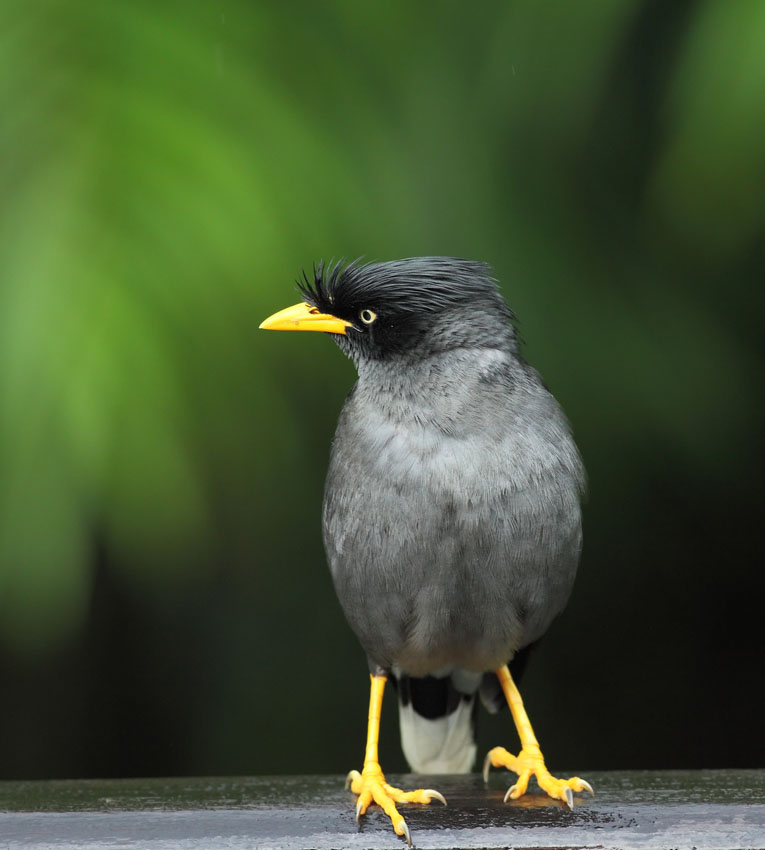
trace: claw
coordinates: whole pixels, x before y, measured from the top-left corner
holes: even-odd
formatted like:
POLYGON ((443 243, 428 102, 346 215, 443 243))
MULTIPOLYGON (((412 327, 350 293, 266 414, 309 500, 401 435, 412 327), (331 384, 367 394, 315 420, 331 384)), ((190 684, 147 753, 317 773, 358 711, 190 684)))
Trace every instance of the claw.
POLYGON ((506 803, 510 799, 511 799, 513 794, 516 790, 518 784, 514 784, 508 789, 504 797, 503 802, 506 803))
POLYGON ((401 826, 408 845, 411 849, 412 845, 411 835, 409 828, 405 821, 401 821, 401 826))
POLYGON ((345 789, 347 790, 355 779, 360 778, 360 773, 356 770, 351 770, 347 775, 345 781, 345 789))
POLYGON ((357 802, 355 819, 358 824, 362 813, 363 800, 360 796, 357 802))
POLYGON ((447 801, 441 793, 436 790, 432 789, 424 789, 424 793, 431 799, 436 799, 440 802, 445 806, 447 806, 447 801))
POLYGON ((491 764, 491 753, 489 752, 485 757, 482 771, 484 783, 488 783, 491 764))
POLYGON ((570 787, 565 786, 564 791, 565 801, 570 809, 573 810, 574 806, 574 802, 573 793, 570 787))
POLYGON ((582 790, 589 792, 590 795, 594 796, 594 791, 590 784, 587 781, 580 779, 580 783, 582 787, 582 790))

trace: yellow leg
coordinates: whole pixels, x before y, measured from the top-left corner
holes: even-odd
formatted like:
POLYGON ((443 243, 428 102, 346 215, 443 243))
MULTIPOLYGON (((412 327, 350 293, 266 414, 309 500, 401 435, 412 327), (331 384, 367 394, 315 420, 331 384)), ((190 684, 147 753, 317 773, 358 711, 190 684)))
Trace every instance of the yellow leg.
POLYGON ((583 779, 576 777, 565 780, 554 778, 547 769, 537 740, 525 709, 519 692, 506 665, 496 671, 514 721, 521 743, 521 750, 517 757, 501 747, 496 747, 487 754, 483 770, 484 778, 487 782, 490 766, 504 767, 518 774, 518 780, 508 791, 504 799, 517 799, 526 793, 531 776, 535 775, 540 788, 553 798, 563 800, 573 809, 573 791, 587 791, 594 795, 592 787, 583 779))
POLYGON ((373 802, 380 806, 391 820, 395 833, 405 837, 410 847, 412 843, 408 826, 396 808, 395 803, 409 802, 426 804, 436 798, 446 806, 446 801, 440 793, 432 789, 422 789, 406 792, 387 784, 379 764, 378 755, 379 730, 382 702, 386 680, 385 675, 371 675, 371 682, 367 738, 363 769, 361 773, 355 770, 350 772, 346 780, 346 787, 350 786, 352 792, 358 795, 356 814, 357 821, 365 814, 369 805, 373 802))

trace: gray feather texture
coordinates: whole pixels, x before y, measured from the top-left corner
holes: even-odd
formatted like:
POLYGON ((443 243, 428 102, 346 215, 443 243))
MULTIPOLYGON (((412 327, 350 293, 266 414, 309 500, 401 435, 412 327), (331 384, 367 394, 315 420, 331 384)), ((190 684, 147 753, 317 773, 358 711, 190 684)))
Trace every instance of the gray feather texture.
MULTIPOLYGON (((335 340, 355 361, 359 377, 342 410, 332 448, 323 509, 324 542, 332 575, 341 605, 372 666, 416 676, 491 671, 507 663, 519 649, 538 639, 567 602, 576 572, 582 541, 580 503, 586 477, 565 416, 536 371, 520 357, 510 313, 484 265, 455 260, 424 258, 366 268, 364 295, 381 322, 377 337, 353 328, 335 340), (428 280, 439 309, 424 311, 420 302, 430 294, 398 296, 418 289, 417 276, 407 275, 406 263, 415 263, 419 273, 429 262, 436 267, 428 280), (395 318, 385 325, 387 304, 396 303, 395 318)), ((340 273, 327 297, 342 301, 343 278, 340 273)), ((367 306, 356 297, 346 316, 367 306)))

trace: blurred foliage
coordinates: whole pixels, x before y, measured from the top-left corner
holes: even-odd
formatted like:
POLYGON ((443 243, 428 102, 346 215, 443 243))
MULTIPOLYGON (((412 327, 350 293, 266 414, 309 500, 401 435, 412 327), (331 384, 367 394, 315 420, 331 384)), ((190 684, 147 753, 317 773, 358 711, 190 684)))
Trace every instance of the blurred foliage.
POLYGON ((749 631, 761 461, 762 276, 765 178, 765 6, 754 0, 661 3, 657 0, 442 2, 110 2, 5 0, 0 10, 0 659, 7 692, 0 724, 1 768, 6 776, 348 769, 361 750, 366 700, 363 661, 335 603, 320 549, 319 506, 329 440, 353 371, 328 340, 256 333, 260 319, 294 300, 291 281, 317 258, 449 254, 491 261, 529 343, 527 351, 569 411, 593 481, 585 562, 577 595, 529 675, 529 688, 561 758, 598 766, 745 764, 750 757, 733 740, 715 761, 700 748, 714 724, 711 704, 688 732, 687 713, 709 694, 705 665, 725 662, 731 692, 745 692, 757 642, 749 631), (594 725, 604 742, 589 754, 555 725, 555 707, 577 695, 580 726, 594 725), (620 722, 602 723, 603 704, 653 731, 619 744, 620 722), (637 687, 644 682, 673 701, 653 710, 637 687), (589 688, 578 676, 587 659, 589 688))

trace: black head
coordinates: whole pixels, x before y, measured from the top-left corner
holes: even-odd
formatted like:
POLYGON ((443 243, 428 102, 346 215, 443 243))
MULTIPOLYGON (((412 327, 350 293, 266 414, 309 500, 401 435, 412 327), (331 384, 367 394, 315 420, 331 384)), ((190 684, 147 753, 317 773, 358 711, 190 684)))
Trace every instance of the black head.
POLYGON ((515 347, 515 332, 512 322, 513 316, 503 299, 487 265, 483 263, 447 257, 420 257, 381 263, 343 265, 342 261, 328 266, 321 263, 314 267, 313 282, 304 274, 298 285, 304 300, 319 311, 349 322, 344 334, 332 334, 338 345, 355 360, 359 358, 383 359, 412 353, 419 356, 459 347, 515 347))

